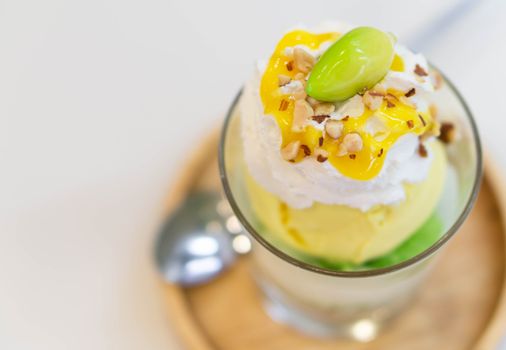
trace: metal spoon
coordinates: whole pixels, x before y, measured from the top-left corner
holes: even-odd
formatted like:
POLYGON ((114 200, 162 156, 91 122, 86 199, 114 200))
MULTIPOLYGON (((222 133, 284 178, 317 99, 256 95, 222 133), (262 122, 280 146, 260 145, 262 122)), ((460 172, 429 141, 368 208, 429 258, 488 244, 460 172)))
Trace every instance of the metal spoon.
POLYGON ((250 241, 242 232, 242 228, 226 201, 216 192, 192 192, 184 202, 167 220, 163 226, 156 242, 155 251, 156 264, 160 273, 166 281, 187 286, 197 285, 210 281, 219 275, 236 260, 237 253, 242 254, 249 252, 251 245, 250 241))

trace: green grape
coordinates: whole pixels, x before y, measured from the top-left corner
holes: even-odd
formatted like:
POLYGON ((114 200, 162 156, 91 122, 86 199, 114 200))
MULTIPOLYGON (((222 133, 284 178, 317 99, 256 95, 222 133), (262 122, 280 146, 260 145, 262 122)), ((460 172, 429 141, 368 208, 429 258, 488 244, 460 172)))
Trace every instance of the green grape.
POLYGON ((306 91, 308 95, 318 100, 331 102, 346 100, 359 92, 372 87, 386 75, 392 63, 394 55, 394 40, 392 36, 377 29, 369 27, 358 27, 345 34, 326 51, 315 65, 307 82, 306 91))

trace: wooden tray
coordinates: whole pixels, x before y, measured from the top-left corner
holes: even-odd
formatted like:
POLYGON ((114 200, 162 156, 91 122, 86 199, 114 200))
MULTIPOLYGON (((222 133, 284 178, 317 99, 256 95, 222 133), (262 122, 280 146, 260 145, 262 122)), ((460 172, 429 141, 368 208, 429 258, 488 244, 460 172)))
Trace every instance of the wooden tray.
MULTIPOLYGON (((501 337, 506 334, 505 249, 505 216, 506 193, 499 173, 487 162, 485 179, 477 203, 468 220, 442 253, 437 266, 422 288, 414 304, 374 341, 365 345, 339 340, 324 340, 307 337, 283 325, 273 322, 265 313, 261 305, 260 296, 249 274, 246 257, 222 276, 208 285, 186 289, 173 285, 164 284, 165 296, 169 311, 184 348, 194 350, 241 350, 356 349, 420 350, 429 349, 481 349, 485 350, 496 349, 501 337)), ((211 189, 220 189, 216 157, 217 143, 216 132, 191 155, 172 191, 168 205, 169 212, 175 208, 191 187, 198 186, 211 189)))

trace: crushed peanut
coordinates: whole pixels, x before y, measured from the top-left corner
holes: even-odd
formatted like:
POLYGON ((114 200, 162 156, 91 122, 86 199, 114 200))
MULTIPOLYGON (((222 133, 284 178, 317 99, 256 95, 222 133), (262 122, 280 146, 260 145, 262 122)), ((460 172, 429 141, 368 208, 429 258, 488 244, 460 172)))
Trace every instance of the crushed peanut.
POLYGON ((454 141, 456 136, 456 132, 454 124, 447 122, 443 122, 441 125, 439 138, 442 142, 447 144, 450 143, 454 141))
POLYGON ((305 74, 304 74, 300 72, 296 74, 295 73, 294 79, 297 80, 305 80, 305 74))
POLYGON ((325 162, 328 158, 329 155, 327 151, 321 148, 317 148, 314 150, 314 154, 318 162, 325 162))
POLYGON ((314 110, 316 115, 328 115, 335 111, 335 105, 331 103, 321 103, 317 105, 314 110))
POLYGON ((384 95, 378 92, 370 91, 366 91, 362 98, 364 104, 369 110, 374 111, 381 107, 381 103, 382 105, 384 95))
POLYGON ((311 106, 304 100, 300 99, 295 101, 294 112, 292 126, 292 132, 302 132, 306 123, 314 114, 314 112, 311 106))
POLYGON ((301 141, 293 141, 281 149, 281 155, 284 160, 289 161, 294 160, 297 156, 301 145, 301 141))
POLYGON ((388 93, 385 97, 385 98, 387 102, 387 106, 388 108, 392 108, 396 106, 396 104, 395 104, 398 100, 396 96, 390 93, 388 93))
POLYGON ((321 103, 317 100, 309 96, 306 99, 306 100, 311 106, 312 107, 314 108, 319 104, 321 103))
POLYGON ((289 76, 284 75, 280 74, 279 76, 278 74, 278 83, 280 87, 285 85, 289 83, 290 83, 291 79, 289 76))
POLYGON ((295 67, 300 71, 304 73, 308 73, 311 70, 314 65, 316 61, 315 57, 314 57, 309 53, 303 49, 299 47, 295 47, 293 52, 295 67))
POLYGON ((414 126, 414 121, 412 120, 407 120, 407 122, 406 122, 409 129, 412 129, 414 126))
POLYGON ((302 144, 300 147, 303 151, 305 156, 309 156, 311 155, 311 151, 310 148, 306 145, 302 144))
POLYGON ((431 78, 433 85, 436 90, 438 90, 443 86, 444 82, 444 80, 441 74, 437 71, 433 70, 432 72, 431 70, 431 78))
POLYGON ((418 64, 416 64, 414 71, 414 73, 418 75, 419 76, 427 76, 428 74, 423 67, 422 67, 418 64))
POLYGON ((333 139, 337 139, 341 136, 343 129, 344 125, 341 121, 333 120, 328 120, 325 125, 325 130, 328 135, 333 139))
POLYGON ((307 97, 307 93, 305 92, 304 88, 300 88, 295 90, 292 95, 295 100, 303 100, 307 97))
POLYGON ((350 133, 345 135, 343 140, 341 144, 339 145, 338 156, 343 156, 350 153, 356 153, 361 151, 363 147, 363 141, 361 137, 358 133, 350 133))

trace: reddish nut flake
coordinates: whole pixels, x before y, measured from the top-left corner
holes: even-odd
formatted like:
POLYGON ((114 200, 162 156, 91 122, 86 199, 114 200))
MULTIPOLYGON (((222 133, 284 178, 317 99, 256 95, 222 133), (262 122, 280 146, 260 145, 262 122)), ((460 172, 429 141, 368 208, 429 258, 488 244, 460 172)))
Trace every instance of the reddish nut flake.
POLYGON ((419 76, 428 76, 428 73, 424 70, 426 69, 422 68, 418 63, 415 67, 414 72, 419 76))
POLYGON ((289 102, 287 100, 283 99, 284 100, 281 100, 279 108, 279 111, 286 111, 287 107, 288 109, 289 102))
POLYGON ((404 96, 406 97, 410 97, 414 95, 415 95, 416 91, 416 89, 415 88, 411 88, 408 92, 406 92, 404 96))
POLYGON ((286 63, 286 67, 288 71, 292 71, 293 70, 293 66, 294 62, 292 61, 288 61, 290 62, 286 63))
POLYGON ((350 159, 355 160, 356 159, 356 155, 354 154, 350 154, 349 157, 350 159))
POLYGON ((422 123, 424 127, 427 125, 425 120, 419 113, 418 116, 422 123))
POLYGON ((326 160, 327 162, 328 157, 322 156, 323 155, 318 155, 317 157, 317 161, 321 163, 325 162, 326 160))
POLYGON ((319 147, 322 147, 324 140, 323 136, 322 138, 321 136, 318 140, 318 143, 319 147))
POLYGON ((398 101, 397 97, 395 95, 388 93, 385 97, 387 103, 387 107, 390 108, 392 108, 396 106, 395 102, 398 101))
POLYGON ((418 152, 421 157, 426 158, 428 156, 428 152, 424 144, 420 143, 418 148, 418 152))
POLYGON ((303 144, 299 147, 303 150, 305 156, 309 156, 311 155, 311 151, 309 147, 308 146, 303 144))
POLYGON ((312 120, 313 120, 320 124, 328 118, 331 116, 328 115, 314 115, 313 117, 312 115, 312 120))
POLYGON ((454 124, 447 122, 443 122, 441 125, 439 138, 442 142, 447 144, 452 142, 455 138, 455 128, 454 124))
POLYGON ((384 150, 385 149, 381 148, 377 156, 378 158, 382 156, 384 152, 384 150))
POLYGON ((350 117, 348 116, 345 117, 341 120, 344 122, 348 121, 350 117))
POLYGON ((414 126, 414 122, 413 120, 409 120, 406 122, 409 129, 412 129, 414 126))

